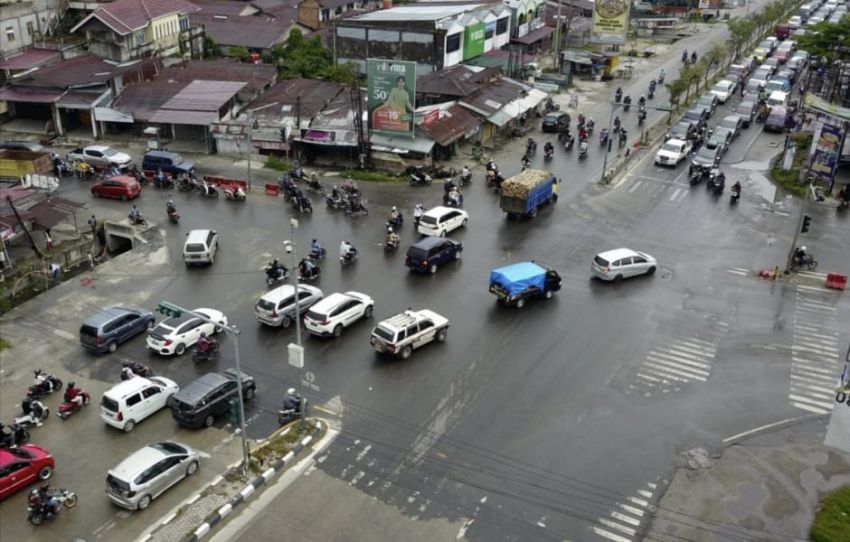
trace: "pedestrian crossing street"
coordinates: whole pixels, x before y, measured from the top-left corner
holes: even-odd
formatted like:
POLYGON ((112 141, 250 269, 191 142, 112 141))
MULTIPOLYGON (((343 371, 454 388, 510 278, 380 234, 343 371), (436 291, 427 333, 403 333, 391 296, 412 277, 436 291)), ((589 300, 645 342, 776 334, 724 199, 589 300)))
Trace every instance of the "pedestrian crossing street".
MULTIPOLYGON (((687 384, 707 382, 711 375, 712 366, 716 355, 717 346, 716 342, 696 337, 688 337, 665 341, 652 347, 638 371, 634 383, 629 386, 630 392, 639 393, 647 397, 655 393, 667 393, 680 391, 687 384)), ((718 322, 714 325, 713 332, 718 336, 722 336, 728 329, 728 323, 718 322)))
MULTIPOLYGON (((835 293, 819 286, 797 285, 793 324, 792 359, 790 381, 789 400, 794 407, 816 414, 829 414, 833 408, 835 391, 841 369, 838 333, 830 331, 838 326, 837 303, 840 298, 835 293)), ((809 275, 826 275, 812 272, 800 272, 809 275)))
POLYGON ((653 509, 652 501, 657 489, 657 484, 648 482, 644 488, 640 489, 633 495, 625 498, 616 504, 615 508, 609 512, 608 516, 598 518, 595 525, 590 526, 590 531, 602 539, 614 542, 632 542, 642 539, 641 529, 646 519, 650 516, 653 509))

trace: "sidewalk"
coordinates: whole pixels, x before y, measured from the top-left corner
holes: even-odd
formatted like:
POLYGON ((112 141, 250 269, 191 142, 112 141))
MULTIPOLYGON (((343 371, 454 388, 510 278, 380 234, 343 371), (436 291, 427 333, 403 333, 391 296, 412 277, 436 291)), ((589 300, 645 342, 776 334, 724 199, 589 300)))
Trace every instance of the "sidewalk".
MULTIPOLYGON (((673 538, 698 542, 717 542, 735 539, 779 540, 788 538, 807 540, 818 502, 823 495, 850 483, 850 454, 823 445, 826 428, 826 417, 819 416, 812 421, 753 437, 715 453, 701 448, 690 450, 681 455, 681 462, 657 508, 654 520, 644 537, 659 540, 673 538)), ((850 519, 846 537, 843 542, 850 540, 850 519)))

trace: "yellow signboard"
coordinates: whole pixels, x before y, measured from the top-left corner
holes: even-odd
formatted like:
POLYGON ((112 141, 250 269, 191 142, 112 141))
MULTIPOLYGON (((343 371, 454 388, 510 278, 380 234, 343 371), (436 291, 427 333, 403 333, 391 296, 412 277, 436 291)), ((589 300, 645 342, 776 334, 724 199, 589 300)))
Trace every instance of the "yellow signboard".
POLYGON ((630 8, 630 0, 596 0, 593 15, 593 22, 590 41, 596 43, 621 45, 625 43, 625 39, 628 28, 630 8))

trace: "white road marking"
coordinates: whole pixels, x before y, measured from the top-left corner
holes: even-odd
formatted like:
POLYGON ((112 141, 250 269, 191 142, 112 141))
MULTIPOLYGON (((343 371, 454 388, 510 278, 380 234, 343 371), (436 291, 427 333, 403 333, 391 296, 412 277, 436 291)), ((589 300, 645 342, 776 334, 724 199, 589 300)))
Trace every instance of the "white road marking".
POLYGON ((674 192, 669 199, 672 202, 676 200, 676 198, 680 193, 682 189, 680 188, 676 188, 674 192))
POLYGON ((789 418, 768 424, 761 426, 755 428, 732 436, 724 439, 722 442, 726 443, 743 438, 761 431, 768 430, 778 426, 800 420, 808 416, 798 416, 796 417, 789 418))
POLYGON ((638 180, 630 187, 628 191, 629 193, 633 192, 643 184, 643 181, 638 180))
POLYGON ((64 339, 71 341, 75 341, 76 337, 72 334, 61 329, 55 328, 53 331, 54 334, 64 339))
POLYGON ((602 537, 615 542, 632 542, 632 539, 611 533, 605 530, 595 526, 591 526, 592 531, 602 537))

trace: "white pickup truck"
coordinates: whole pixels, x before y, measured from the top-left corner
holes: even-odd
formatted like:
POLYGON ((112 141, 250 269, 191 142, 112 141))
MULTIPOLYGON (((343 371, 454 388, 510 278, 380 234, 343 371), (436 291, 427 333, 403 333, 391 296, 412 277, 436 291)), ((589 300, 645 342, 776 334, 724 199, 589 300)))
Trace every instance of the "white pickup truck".
POLYGON ((424 309, 418 311, 407 310, 382 321, 373 329, 370 340, 371 345, 380 353, 387 353, 405 359, 409 358, 413 350, 433 341, 444 342, 447 336, 447 331, 450 324, 448 319, 430 310, 424 309))

